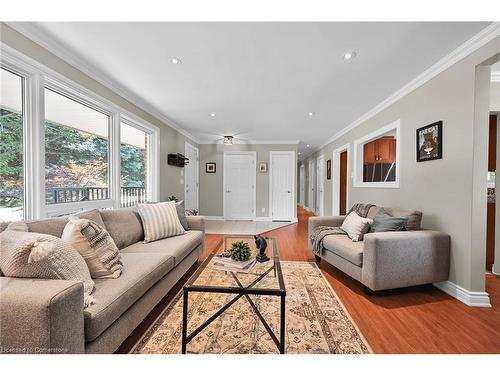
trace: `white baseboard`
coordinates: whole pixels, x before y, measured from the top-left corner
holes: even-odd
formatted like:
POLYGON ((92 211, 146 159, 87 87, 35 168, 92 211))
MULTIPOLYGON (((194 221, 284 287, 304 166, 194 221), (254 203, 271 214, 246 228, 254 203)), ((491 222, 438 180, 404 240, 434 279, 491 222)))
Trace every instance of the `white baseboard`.
POLYGON ((199 215, 202 216, 207 220, 224 220, 224 217, 222 216, 209 216, 199 215))
POLYGON ((253 220, 256 221, 261 221, 268 222, 272 221, 270 217, 257 217, 253 220))
POLYGON ((469 306, 478 307, 491 307, 489 296, 487 292, 476 292, 470 291, 456 284, 449 281, 443 281, 445 282, 434 283, 434 286, 469 306))

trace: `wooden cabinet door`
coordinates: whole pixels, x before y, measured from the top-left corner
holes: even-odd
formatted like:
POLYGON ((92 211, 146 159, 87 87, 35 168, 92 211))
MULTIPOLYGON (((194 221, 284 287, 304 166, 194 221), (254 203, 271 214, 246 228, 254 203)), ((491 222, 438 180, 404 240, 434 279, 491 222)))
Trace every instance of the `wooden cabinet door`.
POLYGON ((377 140, 377 162, 387 164, 393 163, 395 160, 395 137, 383 137, 377 140))
POLYGON ((372 164, 377 162, 376 157, 377 156, 376 149, 376 142, 378 141, 371 141, 373 142, 366 143, 364 146, 364 154, 363 152, 364 158, 364 164, 372 164))

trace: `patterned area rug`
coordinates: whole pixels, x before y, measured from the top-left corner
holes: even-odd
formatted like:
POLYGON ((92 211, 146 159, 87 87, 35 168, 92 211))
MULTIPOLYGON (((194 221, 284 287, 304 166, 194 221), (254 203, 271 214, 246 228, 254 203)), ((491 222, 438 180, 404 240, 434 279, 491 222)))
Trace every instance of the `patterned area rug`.
MULTIPOLYGON (((287 290, 286 303, 286 354, 317 354, 321 353, 342 354, 372 353, 370 348, 331 287, 315 263, 301 262, 281 262, 287 290)), ((245 298, 241 298, 207 327, 187 345, 187 353, 241 354, 278 353, 278 349, 245 298)), ((181 352, 182 304, 182 291, 160 316, 134 348, 133 353, 164 354, 176 354, 181 352)), ((191 292, 189 297, 188 334, 205 321, 235 295, 191 292)), ((280 308, 279 297, 269 296, 250 296, 279 339, 279 328, 280 308)), ((199 276, 207 279, 220 277, 220 271, 211 270, 199 276)))

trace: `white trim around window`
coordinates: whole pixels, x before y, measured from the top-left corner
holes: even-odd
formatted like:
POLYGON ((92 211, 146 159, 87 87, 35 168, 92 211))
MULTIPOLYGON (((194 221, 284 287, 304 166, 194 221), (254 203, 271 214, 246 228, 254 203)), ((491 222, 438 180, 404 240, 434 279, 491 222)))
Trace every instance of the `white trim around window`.
POLYGON ((36 219, 45 217, 62 215, 84 209, 112 207, 120 207, 120 125, 121 121, 146 132, 150 135, 151 143, 148 157, 151 161, 148 176, 148 199, 152 201, 159 201, 159 195, 160 129, 112 102, 104 98, 3 43, 0 43, 0 66, 23 77, 23 103, 24 171, 25 219, 36 219), (44 124, 45 120, 44 107, 44 91, 46 87, 69 98, 109 116, 110 120, 109 133, 109 178, 110 199, 102 200, 47 205, 45 201, 45 155, 44 124))
POLYGON ((399 119, 365 136, 354 141, 354 155, 353 178, 353 186, 356 187, 385 188, 399 188, 400 180, 400 150, 401 146, 400 129, 400 121, 399 119), (387 182, 363 182, 363 176, 364 144, 365 144, 382 136, 394 132, 395 132, 396 144, 395 181, 387 182))

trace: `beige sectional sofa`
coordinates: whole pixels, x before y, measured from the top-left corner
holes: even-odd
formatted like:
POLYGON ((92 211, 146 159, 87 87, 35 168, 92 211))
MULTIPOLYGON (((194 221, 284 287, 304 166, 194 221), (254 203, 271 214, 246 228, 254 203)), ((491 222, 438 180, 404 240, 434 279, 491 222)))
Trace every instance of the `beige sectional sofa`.
MULTIPOLYGON (((346 235, 330 235, 325 237, 323 241, 323 248, 317 260, 323 259, 363 284, 368 288, 368 292, 426 284, 448 280, 450 257, 450 238, 447 234, 435 231, 421 229, 421 223, 422 213, 418 211, 389 208, 383 208, 387 213, 393 216, 405 216, 409 218, 406 231, 368 233, 364 235, 363 241, 354 242, 346 235)), ((309 247, 312 251, 310 236, 317 226, 341 226, 345 216, 309 217, 308 238, 309 247)), ((367 218, 373 218, 381 207, 374 206, 368 213, 367 218)))
MULTIPOLYGON (((0 277, 0 352, 53 353, 113 353, 187 271, 196 263, 204 247, 204 218, 199 216, 188 216, 189 231, 183 235, 143 244, 144 234, 141 220, 135 209, 116 209, 91 212, 87 217, 102 221, 120 250, 124 267, 122 275, 116 279, 96 279, 94 295, 96 303, 83 309, 83 285, 79 282, 59 280, 28 279, 0 277)), ((68 218, 56 218, 26 222, 31 231, 61 236, 68 218)))

